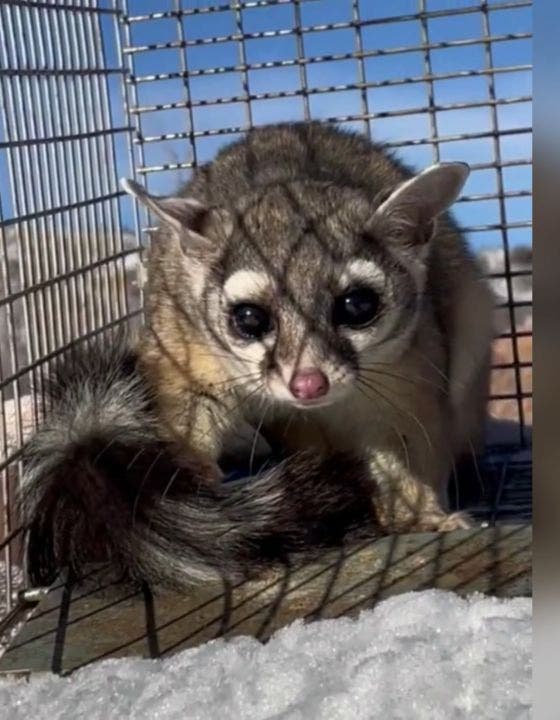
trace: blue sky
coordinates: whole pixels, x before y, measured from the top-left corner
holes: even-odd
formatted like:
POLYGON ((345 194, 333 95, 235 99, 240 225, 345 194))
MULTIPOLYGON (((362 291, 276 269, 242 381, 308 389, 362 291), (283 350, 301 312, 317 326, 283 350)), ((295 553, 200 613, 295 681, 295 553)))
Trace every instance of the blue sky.
MULTIPOLYGON (((304 71, 309 89, 353 84, 363 70, 366 82, 377 84, 401 78, 418 78, 426 71, 423 51, 397 52, 393 50, 422 44, 422 25, 417 19, 377 23, 383 17, 417 13, 422 0, 359 0, 364 50, 380 53, 361 62, 356 59, 306 63, 304 71)), ((132 53, 132 68, 137 79, 138 105, 143 107, 171 103, 200 102, 243 95, 243 74, 235 71, 194 76, 187 85, 180 77, 144 81, 140 78, 176 73, 186 61, 191 72, 240 64, 240 42, 226 41, 188 47, 186 56, 180 48, 149 49, 132 53)), ((430 119, 426 111, 430 86, 426 81, 367 89, 368 111, 377 115, 368 123, 374 139, 396 144, 430 137, 430 119), (398 116, 383 116, 392 112, 407 112, 398 116)), ((224 104, 175 108, 139 114, 142 136, 155 139, 163 135, 245 127, 248 121, 247 108, 243 101, 224 104)), ((249 70, 247 77, 250 93, 295 92, 301 87, 300 67, 289 62, 298 57, 298 36, 289 32, 278 37, 247 39, 244 49, 248 64, 287 61, 288 67, 249 70)), ((138 47, 176 42, 182 32, 188 41, 228 36, 237 32, 235 12, 227 11, 186 15, 179 21, 174 17, 131 22, 131 46, 138 47)), ((171 164, 210 160, 221 146, 235 138, 235 133, 196 138, 194 149, 188 138, 154 140, 135 147, 135 164, 153 167, 171 164)), ((430 43, 465 41, 483 36, 483 13, 478 12, 428 18, 427 27, 430 43)), ((477 70, 488 66, 484 44, 466 44, 431 50, 430 58, 434 75, 477 70)), ((434 104, 482 103, 489 98, 487 75, 436 80, 433 84, 434 104)), ((487 106, 436 112, 438 135, 487 134, 492 128, 492 112, 487 106)), ((304 33, 300 52, 304 58, 351 53, 356 50, 356 34, 352 26, 304 33)), ((274 6, 246 8, 240 11, 244 33, 290 30, 295 25, 294 4, 279 1, 274 6)), ((312 118, 355 115, 362 112, 362 94, 359 89, 309 94, 309 108, 312 118)), ((301 0, 301 26, 307 27, 352 21, 352 0, 301 0)), ((254 124, 304 118, 304 99, 297 96, 251 101, 250 111, 254 124)), ((483 137, 440 143, 440 159, 485 164, 494 159, 494 138, 483 137)), ((489 12, 490 33, 497 36, 531 32, 531 7, 510 8, 489 12)), ((499 223, 500 207, 497 199, 458 203, 454 210, 461 224, 468 227, 499 223)), ((526 65, 531 62, 531 39, 510 39, 491 44, 495 67, 526 65)), ((494 80, 497 99, 525 98, 531 95, 531 75, 528 70, 495 74, 494 80)), ((528 101, 497 105, 498 126, 505 131, 531 127, 531 107, 528 101)), ((189 176, 186 169, 141 173, 136 176, 154 193, 170 193, 189 176)), ((503 161, 531 158, 531 134, 514 132, 498 138, 503 161)), ((511 193, 525 192, 531 189, 531 167, 522 165, 503 168, 504 191, 511 193)), ((398 156, 419 170, 436 160, 431 144, 419 144, 397 147, 398 156)), ((465 191, 466 195, 493 193, 497 191, 497 173, 492 168, 473 171, 465 191)), ((508 223, 524 225, 531 218, 531 197, 509 197, 505 204, 508 223)), ((128 0, 129 15, 136 16, 176 9, 176 0, 128 0)), ((107 66, 119 67, 114 23, 109 15, 101 21, 107 66)), ((123 108, 119 74, 111 78, 112 121, 119 126, 128 124, 123 108)), ((454 10, 476 6, 476 0, 426 0, 427 11, 454 10)), ((125 134, 117 138, 117 175, 131 175, 125 134)), ((470 233, 471 241, 475 247, 498 246, 501 242, 500 230, 470 233)), ((524 227, 510 228, 508 237, 513 244, 530 242, 530 230, 524 227)), ((183 9, 202 9, 220 1, 182 0, 183 9)), ((124 224, 133 225, 132 201, 122 198, 124 224)), ((363 121, 344 124, 364 131, 363 121)), ((100 0, 99 5, 109 7, 112 0, 100 0)), ((504 2, 489 2, 497 8, 504 2)))

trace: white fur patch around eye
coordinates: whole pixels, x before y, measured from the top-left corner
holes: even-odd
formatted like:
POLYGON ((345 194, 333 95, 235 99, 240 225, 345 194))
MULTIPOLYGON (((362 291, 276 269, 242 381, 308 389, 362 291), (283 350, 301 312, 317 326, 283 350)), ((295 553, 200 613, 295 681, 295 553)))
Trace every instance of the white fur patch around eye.
POLYGON ((253 366, 250 368, 252 372, 256 372, 256 368, 259 363, 263 361, 266 353, 266 346, 261 342, 254 342, 242 348, 235 348, 235 354, 238 359, 253 366))
POLYGON ((261 296, 271 289, 271 281, 268 275, 262 272, 247 270, 241 270, 232 274, 226 281, 224 285, 224 295, 228 302, 233 302, 250 299, 261 296))
POLYGON ((363 259, 358 259, 350 262, 346 267, 341 276, 341 282, 342 286, 348 286, 356 282, 370 283, 376 288, 382 288, 386 278, 386 274, 378 264, 372 261, 363 259))

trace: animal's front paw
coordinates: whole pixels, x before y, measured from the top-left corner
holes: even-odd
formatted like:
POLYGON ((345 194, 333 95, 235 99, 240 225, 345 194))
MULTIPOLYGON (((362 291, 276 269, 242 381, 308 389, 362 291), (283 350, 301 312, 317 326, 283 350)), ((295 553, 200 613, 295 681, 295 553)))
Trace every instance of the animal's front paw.
POLYGON ((469 529, 473 527, 474 523, 471 517, 466 512, 455 512, 448 515, 444 516, 438 524, 437 530, 441 532, 449 532, 454 530, 469 529))

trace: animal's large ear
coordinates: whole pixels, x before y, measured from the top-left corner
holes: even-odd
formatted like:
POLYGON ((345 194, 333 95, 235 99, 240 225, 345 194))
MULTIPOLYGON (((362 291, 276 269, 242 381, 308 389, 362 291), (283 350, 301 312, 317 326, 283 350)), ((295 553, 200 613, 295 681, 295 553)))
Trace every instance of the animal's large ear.
POLYGON ((443 163, 431 166, 419 174, 399 185, 377 209, 372 219, 372 225, 381 224, 385 234, 416 244, 424 244, 432 237, 437 217, 451 206, 462 190, 470 171, 469 165, 462 163, 443 163))
POLYGON ((124 190, 139 201, 155 215, 169 228, 177 234, 185 251, 210 249, 215 244, 206 234, 210 219, 218 211, 208 208, 202 203, 194 198, 182 197, 172 197, 155 196, 148 193, 144 187, 132 180, 126 179, 121 179, 121 185, 124 190))

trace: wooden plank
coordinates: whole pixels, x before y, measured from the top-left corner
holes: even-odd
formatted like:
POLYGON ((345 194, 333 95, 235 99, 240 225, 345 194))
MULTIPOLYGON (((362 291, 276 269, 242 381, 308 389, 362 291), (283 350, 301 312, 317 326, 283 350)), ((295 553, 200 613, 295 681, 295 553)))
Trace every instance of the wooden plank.
POLYGON ((214 638, 249 634, 264 641, 276 630, 298 618, 309 620, 355 614, 391 595, 413 590, 440 588, 466 594, 478 591, 501 596, 526 596, 531 594, 531 526, 518 524, 453 532, 392 536, 328 552, 314 562, 295 569, 279 568, 269 572, 260 578, 233 586, 213 585, 196 588, 189 596, 146 590, 135 592, 119 584, 104 586, 102 572, 93 569, 89 587, 72 587, 62 582, 56 583, 0 661, 0 672, 54 671, 65 674, 101 658, 131 656, 160 657, 214 638))

